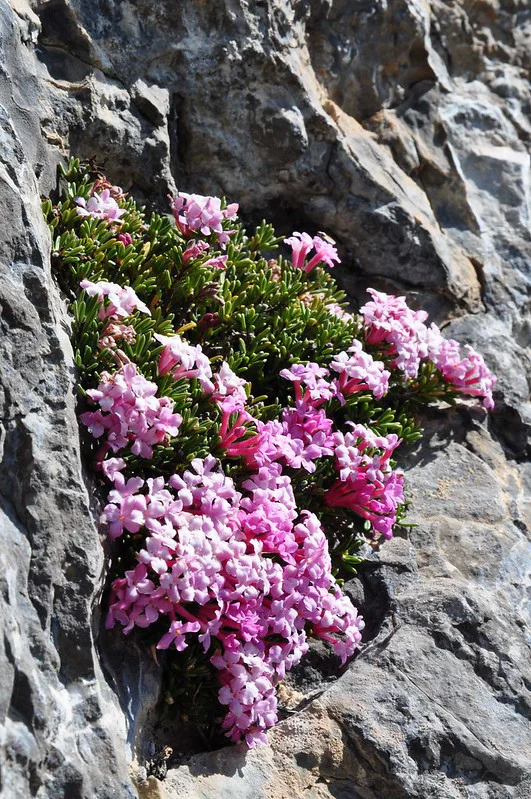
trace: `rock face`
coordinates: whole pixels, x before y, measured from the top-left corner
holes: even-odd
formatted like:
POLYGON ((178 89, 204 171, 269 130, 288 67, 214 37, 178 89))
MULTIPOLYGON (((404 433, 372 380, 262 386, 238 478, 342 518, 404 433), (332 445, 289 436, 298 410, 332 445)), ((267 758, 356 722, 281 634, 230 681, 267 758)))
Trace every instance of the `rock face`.
POLYGON ((0 0, 0 202, 3 213, 0 286, 0 478, 1 580, 0 795, 5 798, 201 797, 205 799, 356 799, 523 799, 531 795, 530 671, 531 495, 529 379, 531 244, 529 233, 531 11, 527 0, 353 0, 161 1, 0 0), (235 748, 170 760, 165 781, 147 776, 141 765, 176 732, 157 724, 158 670, 145 654, 111 637, 96 643, 105 561, 79 454, 72 365, 63 306, 50 275, 48 234, 40 217, 38 195, 54 188, 56 163, 69 154, 96 159, 116 184, 162 207, 172 188, 222 194, 240 202, 244 219, 272 218, 281 231, 326 229, 343 250, 343 282, 357 299, 368 284, 407 295, 449 325, 449 334, 480 349, 499 376, 497 408, 490 418, 466 405, 429 413, 424 443, 407 457, 413 528, 375 553, 349 588, 368 620, 365 649, 338 679, 328 673, 318 648, 287 687, 286 718, 271 735, 271 747, 248 752, 235 748), (127 764, 138 762, 136 777, 127 764))
POLYGON ((73 389, 74 372, 62 306, 51 278, 49 261, 50 239, 41 215, 35 169, 52 155, 46 153, 34 110, 40 100, 38 86, 11 10, 1 6, 1 30, 17 38, 2 38, 1 63, 8 68, 2 76, 2 103, 0 107, 2 258, 0 269, 0 446, 2 465, 0 472, 1 590, 0 616, 2 628, 0 705, 2 762, 0 793, 6 797, 134 797, 129 782, 123 744, 125 729, 116 698, 103 679, 94 643, 93 609, 102 585, 103 554, 82 475, 73 389))

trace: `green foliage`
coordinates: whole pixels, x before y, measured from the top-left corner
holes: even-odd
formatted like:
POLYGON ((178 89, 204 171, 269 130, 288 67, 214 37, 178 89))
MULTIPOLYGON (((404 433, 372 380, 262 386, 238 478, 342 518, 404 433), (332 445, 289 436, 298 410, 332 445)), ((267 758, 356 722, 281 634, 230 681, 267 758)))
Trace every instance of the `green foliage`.
MULTIPOLYGON (((133 455, 129 450, 119 453, 126 463, 125 474, 144 478, 181 472, 194 459, 212 455, 223 460, 223 471, 239 486, 250 473, 240 457, 229 458, 220 442, 220 408, 205 395, 199 381, 159 374, 158 363, 163 347, 154 335, 179 335, 193 345, 200 345, 215 369, 224 361, 249 384, 247 410, 260 422, 279 419, 282 409, 293 404, 293 383, 279 377, 280 371, 298 363, 312 362, 328 367, 332 356, 348 349, 355 338, 363 342, 364 348, 387 365, 391 374, 389 392, 378 402, 368 390, 350 394, 342 406, 337 398, 326 402, 326 413, 339 431, 349 422, 368 426, 378 435, 396 434, 405 447, 422 435, 416 419, 420 409, 437 399, 453 402, 456 392, 429 360, 422 363, 417 378, 408 380, 391 365, 392 356, 386 357, 385 345, 370 347, 364 339, 362 320, 352 313, 336 314, 339 308, 348 309, 346 297, 329 274, 319 266, 306 275, 277 252, 281 240, 265 220, 252 231, 235 222, 225 253, 221 252, 216 234, 202 237, 209 249, 195 257, 183 257, 189 242, 169 215, 148 214, 131 199, 120 193, 118 202, 126 211, 119 224, 79 215, 76 198, 89 199, 95 189, 112 188, 94 166, 74 159, 61 172, 61 198, 56 205, 46 199, 42 208, 52 233, 54 270, 69 303, 81 411, 90 408, 87 391, 98 387, 103 372, 113 373, 130 360, 144 377, 157 384, 159 396, 169 397, 182 420, 178 436, 155 447, 151 460, 133 455), (152 314, 134 313, 124 321, 135 334, 118 342, 109 339, 109 320, 101 317, 102 302, 79 288, 84 279, 94 282, 105 281, 131 287, 152 314), (205 262, 223 254, 227 256, 223 270, 205 262), (124 243, 124 234, 129 234, 132 243, 124 243)), ((356 573, 363 543, 372 539, 371 524, 344 507, 329 507, 323 498, 338 476, 332 457, 318 458, 313 473, 284 466, 282 472, 290 477, 297 505, 316 514, 329 540, 329 549, 339 583, 356 573)), ((190 640, 185 652, 164 652, 165 702, 189 709, 204 739, 210 739, 211 720, 224 712, 216 697, 219 686, 209 662, 215 642, 206 655, 197 641, 190 640)), ((113 576, 118 578, 137 565, 136 557, 145 544, 146 531, 133 534, 126 531, 115 544, 113 576)), ((140 633, 145 645, 153 647, 167 630, 161 619, 140 633)), ((406 527, 404 506, 397 513, 397 525, 406 527)), ((257 435, 251 424, 247 436, 257 435)), ((94 454, 98 445, 90 441, 94 454)))
MULTIPOLYGON (((361 338, 361 321, 355 316, 340 318, 329 311, 331 303, 347 306, 345 295, 326 271, 318 266, 309 274, 295 269, 280 255, 270 259, 280 242, 271 226, 264 221, 254 230, 248 231, 238 222, 226 250, 227 264, 223 270, 203 264, 205 260, 222 254, 214 234, 207 238, 209 250, 200 257, 183 262, 183 254, 188 243, 169 215, 147 214, 131 198, 123 197, 120 205, 128 210, 120 225, 78 215, 75 197, 89 198, 96 180, 100 189, 108 184, 93 166, 73 160, 61 171, 62 197, 55 207, 48 199, 42 206, 53 236, 53 266, 70 304, 73 343, 79 378, 79 391, 83 402, 87 389, 96 387, 102 370, 113 371, 119 367, 116 349, 100 347, 106 321, 99 318, 100 302, 79 289, 80 280, 116 282, 132 288, 151 311, 151 318, 137 312, 126 321, 136 331, 135 343, 120 342, 120 348, 126 358, 133 360, 144 376, 158 385, 159 394, 170 397, 184 420, 177 440, 156 448, 151 462, 126 453, 127 470, 137 475, 169 474, 182 468, 194 458, 211 453, 219 457, 219 412, 203 395, 197 380, 176 380, 158 374, 157 361, 162 348, 153 334, 171 335, 178 332, 192 344, 200 344, 214 364, 226 360, 233 370, 252 385, 251 409, 254 417, 265 421, 278 417, 282 407, 292 402, 292 384, 279 378, 279 371, 296 363, 315 362, 326 367, 332 355, 348 348, 355 337, 361 338), (129 233, 133 242, 126 247, 117 235, 129 233)), ((405 445, 421 436, 415 415, 420 407, 435 398, 452 399, 452 393, 430 363, 424 363, 417 381, 393 380, 389 393, 377 403, 371 394, 361 392, 350 395, 343 407, 331 404, 326 410, 340 425, 349 420, 367 425, 379 434, 396 433, 405 445)), ((357 553, 367 531, 365 522, 340 509, 324 508, 320 497, 335 477, 332 463, 323 458, 314 475, 301 474, 299 470, 289 470, 297 499, 304 498, 303 505, 318 514, 330 536, 333 556, 339 572, 351 571, 359 560, 357 553)), ((245 477, 245 467, 236 459, 227 469, 234 479, 245 477)))

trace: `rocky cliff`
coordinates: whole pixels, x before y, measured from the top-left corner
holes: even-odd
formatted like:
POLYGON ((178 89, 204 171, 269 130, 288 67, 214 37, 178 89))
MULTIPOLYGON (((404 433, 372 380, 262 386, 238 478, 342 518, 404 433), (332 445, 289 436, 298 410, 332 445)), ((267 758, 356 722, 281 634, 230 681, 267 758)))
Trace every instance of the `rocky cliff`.
POLYGON ((358 799, 523 799, 531 795, 530 670, 531 494, 529 378, 531 243, 529 231, 531 13, 527 0, 232 0, 184 2, 135 0, 0 0, 0 203, 2 207, 0 305, 0 478, 1 580, 0 794, 4 799, 146 797, 358 799), (368 621, 364 650, 337 680, 317 648, 286 689, 286 718, 271 735, 271 747, 248 752, 235 748, 180 757, 187 744, 159 711, 157 666, 130 642, 100 635, 98 606, 108 560, 94 521, 94 499, 80 456, 73 388, 75 381, 65 311, 50 274, 50 240, 39 210, 39 194, 54 191, 57 164, 69 155, 96 159, 115 183, 161 208, 172 188, 219 194, 240 202, 244 219, 271 218, 282 231, 323 229, 336 238, 343 256, 343 282, 357 299, 368 284, 407 295, 462 341, 477 346, 500 377, 496 411, 490 417, 465 405, 428 414, 425 442, 408 456, 408 485, 416 526, 372 555, 349 589, 368 621), (174 747, 165 781, 149 775, 145 765, 165 743, 174 747))

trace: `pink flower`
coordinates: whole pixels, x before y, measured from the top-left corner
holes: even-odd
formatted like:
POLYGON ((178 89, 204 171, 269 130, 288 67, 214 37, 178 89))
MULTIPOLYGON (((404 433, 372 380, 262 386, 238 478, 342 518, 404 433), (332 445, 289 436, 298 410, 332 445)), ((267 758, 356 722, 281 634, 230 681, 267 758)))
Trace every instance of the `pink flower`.
POLYGON ((496 384, 497 378, 487 367, 482 356, 469 346, 466 347, 468 353, 465 357, 461 357, 459 342, 452 339, 444 339, 440 331, 436 325, 432 324, 428 332, 428 357, 441 372, 445 380, 453 386, 462 394, 479 397, 483 397, 483 406, 491 410, 494 406, 492 392, 496 384))
POLYGON ((171 371, 174 379, 189 378, 195 378, 199 380, 204 390, 210 393, 215 389, 211 380, 212 372, 209 359, 203 353, 200 345, 194 346, 190 345, 178 335, 169 337, 155 334, 155 339, 165 346, 160 356, 158 368, 159 374, 164 375, 171 371))
POLYGON ((94 389, 87 392, 90 399, 99 404, 101 410, 81 414, 80 421, 87 426, 94 437, 99 439, 107 430, 107 436, 103 454, 110 449, 115 452, 131 444, 132 452, 146 458, 152 458, 153 447, 168 437, 177 435, 182 419, 181 415, 173 413, 173 401, 166 397, 156 397, 157 386, 138 373, 134 364, 128 364, 94 389))
POLYGON ((115 348, 117 341, 123 340, 131 344, 135 342, 136 338, 136 332, 134 327, 114 322, 111 318, 105 327, 98 342, 98 346, 101 350, 106 348, 111 349, 115 348))
POLYGON ((226 268, 226 264, 228 256, 226 255, 220 255, 209 259, 202 264, 202 266, 208 266, 219 269, 223 270, 226 268))
POLYGON ((342 352, 334 356, 330 365, 333 370, 339 374, 338 387, 340 395, 347 396, 358 391, 367 390, 372 392, 375 398, 379 399, 387 393, 390 374, 384 367, 382 362, 374 359, 370 354, 364 352, 360 341, 354 340, 352 345, 347 352, 342 352))
MULTIPOLYGON (((122 536, 124 528, 133 534, 137 532, 145 525, 147 505, 144 495, 129 493, 126 485, 124 493, 117 490, 113 495, 112 501, 105 507, 101 517, 101 522, 109 525, 109 535, 112 539, 122 536)), ((138 489, 138 483, 136 482, 132 488, 138 489)), ((131 478, 136 481, 138 478, 131 478)))
POLYGON ((123 233, 118 235, 118 239, 124 246, 128 246, 132 244, 133 240, 131 235, 128 233, 123 233))
POLYGON ((407 306, 404 297, 396 297, 368 289, 373 299, 360 309, 365 325, 366 342, 371 345, 385 345, 385 354, 391 358, 394 366, 404 372, 406 377, 413 378, 417 376, 420 363, 424 360, 431 360, 440 371, 446 381, 461 393, 482 398, 484 407, 494 408, 492 392, 496 383, 496 376, 491 373, 481 356, 468 346, 468 356, 461 358, 459 343, 453 340, 445 340, 437 326, 433 324, 429 328, 424 324, 428 315, 423 311, 413 311, 407 306))
POLYGON ((100 314, 101 319, 115 316, 126 317, 132 314, 135 310, 139 310, 144 313, 151 315, 149 308, 139 299, 134 291, 130 286, 122 287, 116 284, 105 281, 94 283, 86 279, 80 282, 81 288, 85 290, 89 296, 97 296, 101 303, 106 295, 109 300, 109 305, 105 311, 102 307, 100 314))
POLYGON ((289 369, 282 369, 279 375, 286 379, 294 382, 295 394, 296 400, 317 407, 335 396, 337 392, 336 387, 325 379, 329 374, 329 370, 314 363, 310 363, 304 364, 295 364, 289 369), (303 384, 305 387, 304 392, 302 388, 303 384))
POLYGON ((156 649, 167 649, 173 644, 177 651, 183 651, 187 646, 185 635, 187 633, 198 633, 201 629, 201 625, 197 622, 191 622, 183 623, 179 620, 171 623, 169 632, 164 635, 156 645, 156 649))
POLYGON ((236 218, 239 204, 233 203, 222 210, 220 198, 179 192, 176 198, 172 200, 172 211, 177 224, 184 236, 191 237, 197 230, 206 236, 216 233, 219 243, 222 247, 229 241, 229 237, 234 231, 223 230, 222 221, 236 218))
POLYGON ((227 405, 226 409, 233 407, 234 411, 243 411, 247 400, 247 395, 244 387, 248 383, 236 375, 225 360, 219 370, 214 376, 214 392, 211 399, 217 402, 221 405, 227 398, 231 398, 232 402, 232 406, 227 405))
POLYGON ((200 258, 209 248, 208 243, 202 240, 194 240, 189 242, 186 249, 183 253, 182 258, 183 263, 187 263, 188 261, 200 258))
POLYGON ((401 472, 393 471, 384 475, 383 480, 371 480, 367 472, 362 468, 346 479, 336 481, 326 493, 324 497, 325 504, 331 507, 345 507, 371 522, 373 531, 388 539, 392 538, 398 504, 404 503, 403 488, 403 476, 401 472))
POLYGON ((352 313, 347 312, 339 303, 333 302, 331 303, 327 303, 326 308, 331 315, 335 316, 345 322, 354 322, 354 317, 352 313))
POLYGON ((298 402, 294 408, 284 409, 282 415, 283 433, 289 439, 292 446, 292 452, 287 450, 285 456, 286 462, 293 468, 303 468, 312 474, 316 469, 315 460, 333 454, 332 444, 334 440, 331 436, 332 420, 328 418, 323 410, 317 410, 311 406, 307 406, 304 402, 298 402))
POLYGON ((228 709, 222 725, 231 741, 245 740, 249 747, 265 742, 267 729, 277 722, 276 683, 298 662, 308 649, 306 625, 311 624, 314 634, 330 644, 345 662, 359 643, 363 622, 348 599, 342 595, 333 578, 327 539, 316 516, 305 511, 299 516, 290 480, 277 462, 262 468, 243 483, 242 494, 236 491, 232 480, 223 474, 214 458, 195 459, 185 473, 171 477, 168 485, 161 477, 148 480, 148 493, 137 477, 126 482, 118 470, 104 515, 113 525, 113 536, 143 520, 147 533, 143 547, 137 553, 138 566, 113 582, 107 625, 121 624, 126 634, 135 626, 145 627, 166 617, 169 625, 157 644, 158 649, 173 647, 182 652, 194 634, 207 652, 215 641, 210 661, 217 671, 220 685, 218 699, 228 709))
POLYGON ((329 267, 333 267, 335 262, 340 263, 336 248, 333 244, 318 236, 312 238, 306 233, 293 232, 292 236, 283 241, 292 247, 292 265, 296 268, 300 269, 307 273, 320 263, 326 263, 329 267), (305 264, 305 258, 313 247, 316 252, 311 259, 305 264))
POLYGON ((366 304, 359 310, 364 319, 366 340, 369 345, 386 343, 386 352, 393 360, 393 365, 404 373, 407 378, 416 378, 421 360, 428 356, 427 329, 424 323, 428 315, 423 311, 413 311, 407 306, 404 297, 396 297, 368 288, 368 292, 374 299, 366 304))
POLYGON ((121 217, 126 213, 126 209, 121 209, 115 199, 112 197, 109 189, 105 189, 99 194, 95 191, 88 201, 81 197, 75 198, 75 203, 78 205, 77 212, 79 216, 86 217, 90 216, 97 219, 103 219, 109 222, 119 222, 121 217))
POLYGON ((101 467, 104 474, 107 479, 113 482, 118 474, 124 469, 126 465, 124 460, 121 458, 109 458, 101 463, 101 467))
POLYGON ((228 457, 241 457, 246 465, 252 467, 256 464, 255 455, 260 449, 262 442, 263 435, 245 425, 249 422, 255 422, 245 410, 239 410, 240 404, 235 396, 230 395, 219 403, 222 411, 222 420, 219 432, 221 446, 228 457), (237 418, 231 422, 231 417, 237 412, 237 418))
POLYGON ((397 506, 404 503, 403 492, 403 474, 391 468, 390 459, 400 441, 396 435, 378 436, 365 426, 350 423, 351 432, 344 434, 338 431, 334 435, 334 453, 339 479, 329 488, 324 497, 324 503, 331 507, 344 507, 370 521, 374 532, 382 535, 386 538, 392 537, 392 530, 396 520, 397 506))

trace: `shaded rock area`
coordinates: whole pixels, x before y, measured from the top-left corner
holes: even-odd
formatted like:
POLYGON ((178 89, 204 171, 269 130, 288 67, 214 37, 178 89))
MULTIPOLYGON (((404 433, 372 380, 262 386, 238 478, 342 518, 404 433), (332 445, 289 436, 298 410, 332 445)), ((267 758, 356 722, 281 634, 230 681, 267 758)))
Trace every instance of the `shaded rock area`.
POLYGON ((529 231, 531 11, 528 0, 229 0, 190 2, 132 0, 0 0, 0 205, 2 212, 0 275, 0 490, 1 568, 0 796, 4 799, 142 797, 233 799, 523 799, 531 796, 531 614, 530 315, 531 243, 529 231), (96 159, 115 183, 164 209, 166 193, 176 189, 228 195, 249 222, 271 217, 281 232, 325 230, 337 239, 343 259, 341 278, 356 300, 368 285, 404 294, 448 324, 448 333, 479 348, 499 375, 496 411, 489 416, 467 404, 429 412, 424 443, 407 455, 411 520, 417 526, 373 553, 348 589, 368 619, 364 649, 338 678, 318 647, 284 690, 285 718, 271 736, 271 747, 248 752, 238 747, 180 758, 179 731, 160 722, 157 666, 131 642, 97 636, 106 562, 80 457, 73 389, 75 383, 64 308, 51 278, 48 235, 40 216, 38 198, 56 187, 56 164, 70 154, 96 159), (174 748, 165 780, 148 775, 144 764, 168 743, 174 748))

